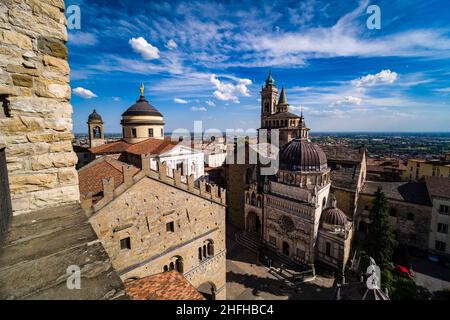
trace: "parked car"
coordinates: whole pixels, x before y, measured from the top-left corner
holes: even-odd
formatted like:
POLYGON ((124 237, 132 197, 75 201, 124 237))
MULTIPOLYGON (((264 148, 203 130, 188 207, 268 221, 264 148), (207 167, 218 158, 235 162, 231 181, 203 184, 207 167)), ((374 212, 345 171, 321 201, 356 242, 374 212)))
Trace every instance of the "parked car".
POLYGON ((412 279, 414 278, 414 274, 407 268, 401 265, 397 265, 395 266, 395 270, 400 276, 409 277, 407 278, 412 279))

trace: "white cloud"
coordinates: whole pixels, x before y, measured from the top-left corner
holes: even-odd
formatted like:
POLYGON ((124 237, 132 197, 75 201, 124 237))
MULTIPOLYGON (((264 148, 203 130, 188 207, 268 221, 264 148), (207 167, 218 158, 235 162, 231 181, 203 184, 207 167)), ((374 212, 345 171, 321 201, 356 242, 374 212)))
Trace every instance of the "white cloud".
POLYGON ((387 84, 391 84, 395 82, 398 78, 399 77, 397 73, 387 69, 388 70, 383 70, 380 72, 376 74, 369 74, 365 76, 359 78, 353 81, 353 84, 357 87, 369 87, 379 85, 387 84))
POLYGON ((174 102, 180 104, 187 104, 188 102, 189 101, 179 98, 174 98, 174 102))
POLYGON ((91 91, 87 89, 80 87, 76 87, 78 88, 73 89, 73 93, 78 96, 84 99, 91 99, 96 97, 98 96, 91 91))
POLYGON ((82 46, 92 46, 98 43, 97 37, 94 34, 85 32, 75 31, 74 32, 70 32, 68 35, 68 43, 73 45, 82 46))
POLYGON ((191 107, 191 110, 195 112, 198 111, 205 112, 208 110, 204 107, 191 107))
POLYGON ((166 44, 165 46, 170 50, 175 49, 178 47, 177 43, 172 39, 170 39, 166 44))
POLYGON ((113 101, 118 102, 120 101, 120 97, 112 97, 113 101))
POLYGON ((210 75, 210 81, 216 88, 213 94, 217 99, 225 101, 231 100, 235 103, 239 103, 239 98, 238 100, 237 94, 241 94, 243 96, 250 96, 249 90, 248 90, 247 86, 251 85, 252 81, 248 79, 235 79, 236 84, 226 83, 219 80, 215 74, 210 75))
POLYGON ((351 96, 347 96, 342 99, 338 100, 333 104, 335 105, 361 105, 362 99, 358 97, 351 96))
POLYGON ((133 38, 129 40, 129 43, 135 52, 139 53, 146 60, 151 60, 160 58, 159 54, 159 50, 158 48, 153 46, 149 43, 142 37, 138 37, 140 38, 133 38))
POLYGON ((436 89, 433 91, 444 93, 450 93, 450 87, 446 87, 448 88, 442 88, 436 89))
POLYGON ((207 100, 206 103, 207 105, 211 107, 215 107, 216 106, 215 102, 211 100, 207 100))

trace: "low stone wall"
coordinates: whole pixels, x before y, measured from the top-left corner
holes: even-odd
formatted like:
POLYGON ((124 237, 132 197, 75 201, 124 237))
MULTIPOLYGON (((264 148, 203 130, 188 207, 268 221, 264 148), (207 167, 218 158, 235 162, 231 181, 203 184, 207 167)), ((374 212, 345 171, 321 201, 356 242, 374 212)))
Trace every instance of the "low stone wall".
POLYGON ((2 0, 0 4, 0 103, 3 107, 0 111, 0 143, 5 143, 13 211, 16 214, 78 201, 79 197, 77 173, 75 167, 77 159, 72 147, 72 107, 70 103, 71 92, 69 81, 68 51, 65 43, 67 39, 63 0, 2 0))

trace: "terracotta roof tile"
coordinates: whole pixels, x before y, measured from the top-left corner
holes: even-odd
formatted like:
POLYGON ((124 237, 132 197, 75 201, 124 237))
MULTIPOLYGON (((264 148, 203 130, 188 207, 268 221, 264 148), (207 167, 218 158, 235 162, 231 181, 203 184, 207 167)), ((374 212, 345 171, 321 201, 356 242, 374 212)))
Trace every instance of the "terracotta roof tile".
POLYGON ((169 137, 163 140, 151 138, 132 145, 126 149, 126 152, 136 154, 161 154, 170 150, 174 147, 180 143, 178 142, 173 142, 169 137))
MULTIPOLYGON (((95 201, 95 198, 102 194, 103 188, 102 179, 114 177, 114 182, 115 188, 123 183, 123 166, 128 164, 109 158, 105 156, 96 160, 78 171, 79 179, 79 189, 81 194, 86 194, 91 192, 95 201)), ((133 166, 133 174, 135 174, 140 170, 133 166)))
POLYGON ((132 300, 204 300, 204 297, 191 285, 187 279, 176 270, 168 271, 125 283, 126 292, 132 300))
POLYGON ((124 152, 127 148, 131 146, 132 145, 128 143, 123 140, 113 142, 109 143, 95 147, 90 148, 89 151, 94 154, 116 154, 124 152))

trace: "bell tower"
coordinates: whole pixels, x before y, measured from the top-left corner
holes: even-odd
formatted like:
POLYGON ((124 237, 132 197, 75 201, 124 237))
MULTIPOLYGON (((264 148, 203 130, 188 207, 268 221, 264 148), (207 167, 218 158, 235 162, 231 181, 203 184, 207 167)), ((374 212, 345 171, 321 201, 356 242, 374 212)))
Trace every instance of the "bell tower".
POLYGON ((102 120, 101 116, 97 113, 95 109, 92 112, 89 116, 87 124, 88 124, 89 136, 89 146, 90 148, 102 145, 105 143, 104 132, 104 123, 102 120))
POLYGON ((272 71, 270 70, 268 77, 265 82, 265 84, 261 91, 261 128, 266 128, 265 118, 277 112, 277 108, 278 90, 276 87, 274 79, 272 77, 272 71))

